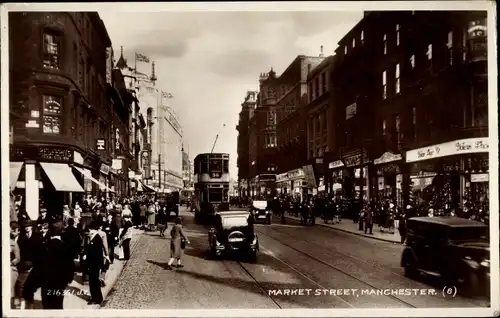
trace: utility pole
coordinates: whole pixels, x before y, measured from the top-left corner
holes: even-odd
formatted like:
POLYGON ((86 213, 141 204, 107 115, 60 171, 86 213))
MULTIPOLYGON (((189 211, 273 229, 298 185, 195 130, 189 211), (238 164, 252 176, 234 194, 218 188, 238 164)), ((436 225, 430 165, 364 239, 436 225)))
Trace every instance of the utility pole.
POLYGON ((158 157, 158 169, 159 171, 158 170, 159 185, 159 189, 161 189, 161 155, 159 152, 158 157))

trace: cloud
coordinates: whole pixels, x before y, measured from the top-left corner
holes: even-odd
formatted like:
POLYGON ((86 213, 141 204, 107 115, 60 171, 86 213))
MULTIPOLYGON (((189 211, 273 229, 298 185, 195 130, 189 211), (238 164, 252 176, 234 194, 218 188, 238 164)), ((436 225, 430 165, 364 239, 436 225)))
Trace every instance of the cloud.
POLYGON ((245 76, 255 74, 258 69, 265 67, 270 63, 270 57, 268 52, 259 50, 234 50, 226 52, 211 57, 207 64, 209 69, 214 73, 222 76, 237 77, 245 76))

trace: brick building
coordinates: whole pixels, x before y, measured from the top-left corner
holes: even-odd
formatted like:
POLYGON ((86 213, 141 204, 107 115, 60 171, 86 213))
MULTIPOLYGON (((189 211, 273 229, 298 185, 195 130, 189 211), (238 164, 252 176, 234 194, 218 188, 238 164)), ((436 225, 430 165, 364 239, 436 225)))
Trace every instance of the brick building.
POLYGON ((247 91, 244 101, 241 105, 241 110, 239 114, 239 121, 236 129, 238 132, 237 147, 238 159, 237 157, 238 177, 238 187, 240 196, 245 197, 249 197, 249 179, 250 175, 249 173, 250 169, 249 150, 249 130, 250 118, 253 117, 256 107, 258 92, 256 91, 247 91))
POLYGON ((11 170, 11 189, 24 196, 25 209, 32 218, 38 217, 39 199, 51 211, 61 211, 63 203, 73 202, 84 192, 106 195, 113 192, 110 176, 116 132, 112 130, 117 96, 109 95, 110 91, 116 91, 123 101, 115 122, 117 126, 122 127, 119 142, 128 136, 128 129, 120 123, 126 120, 129 99, 118 86, 113 86, 109 60, 109 50, 111 43, 104 24, 96 12, 12 12, 9 16, 10 110, 13 132, 13 141, 10 152, 11 170))
POLYGON ((403 12, 367 12, 362 20, 340 41, 337 53, 339 60, 332 79, 336 130, 334 143, 340 162, 331 162, 329 173, 335 181, 342 181, 344 197, 360 199, 359 189, 364 186, 364 199, 379 202, 388 198, 401 208, 409 202, 417 204, 430 201, 435 208, 461 207, 464 202, 480 201, 487 202, 488 158, 486 39, 486 12, 436 12, 403 12))

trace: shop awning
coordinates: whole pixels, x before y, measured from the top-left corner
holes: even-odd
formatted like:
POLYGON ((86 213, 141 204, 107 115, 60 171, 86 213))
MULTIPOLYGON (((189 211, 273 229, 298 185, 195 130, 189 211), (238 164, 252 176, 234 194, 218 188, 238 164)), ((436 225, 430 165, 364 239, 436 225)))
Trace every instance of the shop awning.
POLYGON ((25 163, 21 162, 10 162, 10 190, 12 190, 16 188, 16 184, 23 165, 25 163))
POLYGON ((115 193, 113 192, 116 192, 109 188, 104 184, 93 177, 90 172, 86 171, 83 169, 76 166, 73 166, 76 170, 80 172, 83 176, 87 178, 99 186, 101 190, 106 190, 109 192, 115 193))
POLYGON ((143 191, 148 192, 156 192, 156 190, 152 187, 146 184, 141 181, 138 181, 142 184, 143 190, 143 191))
POLYGON ((50 180, 56 190, 56 191, 71 192, 85 192, 74 176, 68 164, 56 163, 44 163, 40 163, 40 164, 50 180))

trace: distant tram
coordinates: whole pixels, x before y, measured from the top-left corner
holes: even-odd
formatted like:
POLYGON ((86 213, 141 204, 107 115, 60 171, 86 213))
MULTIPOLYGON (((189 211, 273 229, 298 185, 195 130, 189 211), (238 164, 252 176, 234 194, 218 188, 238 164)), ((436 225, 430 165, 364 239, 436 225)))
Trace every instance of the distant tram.
POLYGON ((194 191, 194 199, 195 219, 200 220, 212 215, 217 211, 229 211, 229 154, 225 153, 204 153, 196 156, 194 160, 194 176, 195 180, 194 191))

